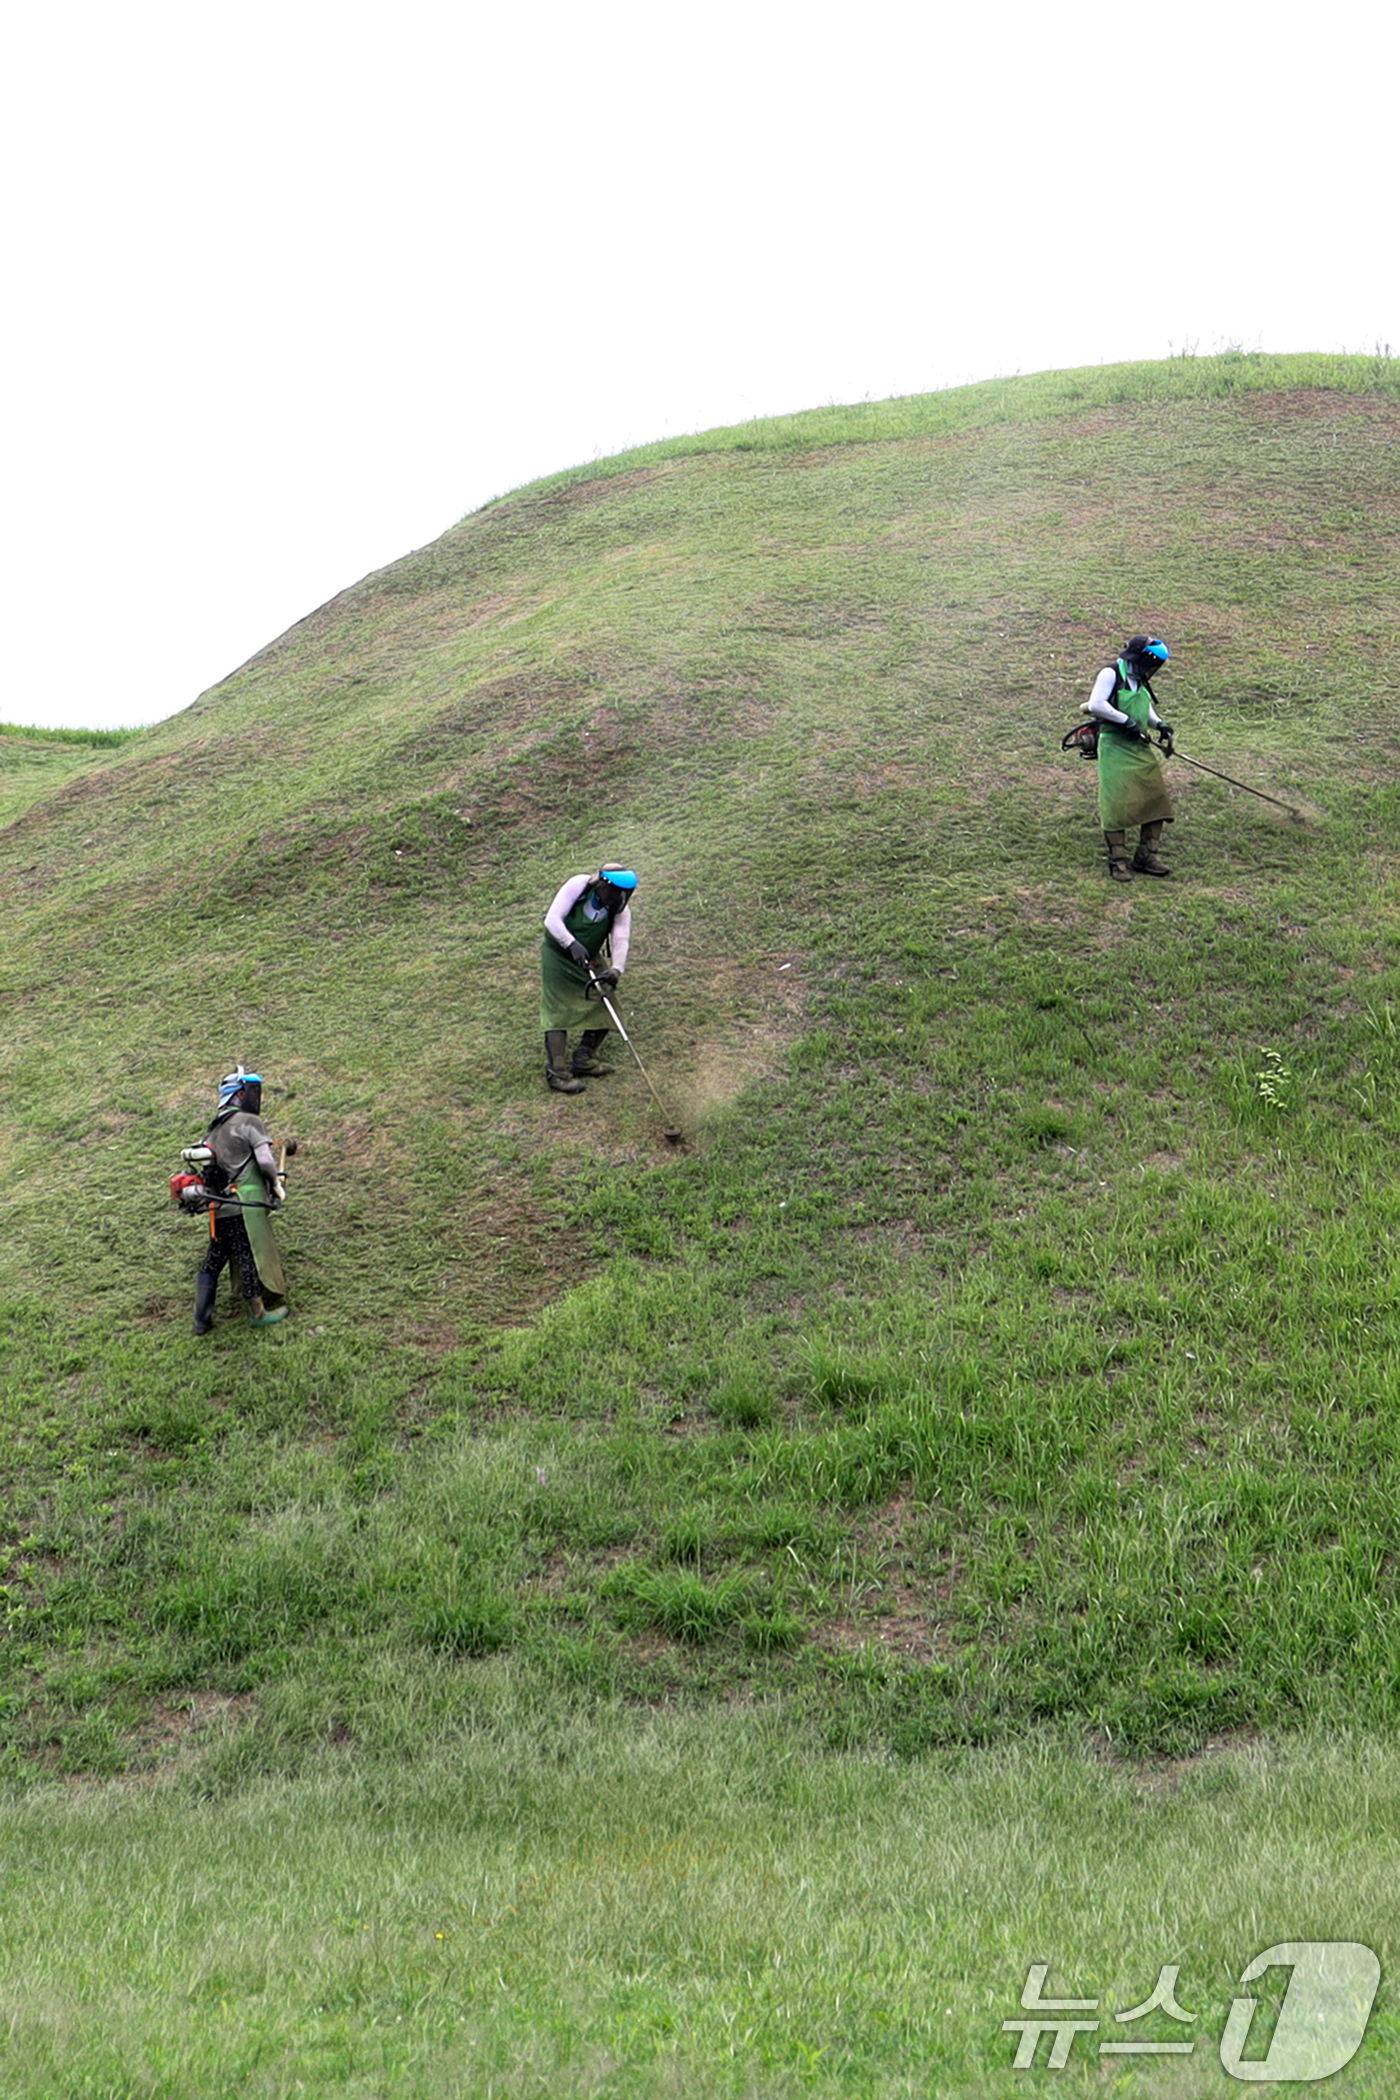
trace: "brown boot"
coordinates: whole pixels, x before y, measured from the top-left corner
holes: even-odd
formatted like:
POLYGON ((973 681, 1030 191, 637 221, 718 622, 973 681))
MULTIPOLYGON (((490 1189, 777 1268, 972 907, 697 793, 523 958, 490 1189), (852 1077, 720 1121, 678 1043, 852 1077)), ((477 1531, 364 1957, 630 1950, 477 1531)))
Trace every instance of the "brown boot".
POLYGON ((584 1083, 571 1072, 568 1065, 567 1030, 551 1030, 545 1034, 546 1056, 545 1076, 548 1086, 553 1090, 568 1094, 576 1094, 585 1091, 584 1083))
POLYGON ((1128 881, 1132 880, 1133 864, 1128 855, 1125 830, 1104 832, 1108 855, 1109 873, 1112 878, 1119 881, 1128 881))
POLYGON ((1167 877, 1172 873, 1171 868, 1161 857, 1157 849, 1160 842, 1163 825, 1163 820, 1141 825, 1139 843, 1131 865, 1135 870, 1157 877, 1167 877))

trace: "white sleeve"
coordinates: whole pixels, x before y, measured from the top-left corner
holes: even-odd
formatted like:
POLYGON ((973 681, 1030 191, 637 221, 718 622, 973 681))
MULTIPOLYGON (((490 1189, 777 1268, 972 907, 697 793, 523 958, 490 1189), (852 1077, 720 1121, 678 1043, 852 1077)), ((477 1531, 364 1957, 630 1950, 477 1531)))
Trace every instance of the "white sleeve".
POLYGON ((593 878, 586 873, 569 879, 562 885, 549 906, 544 919, 545 928, 561 947, 568 949, 572 938, 564 923, 565 918, 593 878))
POLYGON ((1084 703, 1081 710, 1113 723, 1125 723, 1131 718, 1113 705, 1112 697, 1117 687, 1117 674, 1113 667, 1106 666, 1099 673, 1088 701, 1084 703))
POLYGON ((630 905, 618 913, 612 925, 610 940, 611 966, 621 973, 625 967, 630 942, 631 928, 630 905))

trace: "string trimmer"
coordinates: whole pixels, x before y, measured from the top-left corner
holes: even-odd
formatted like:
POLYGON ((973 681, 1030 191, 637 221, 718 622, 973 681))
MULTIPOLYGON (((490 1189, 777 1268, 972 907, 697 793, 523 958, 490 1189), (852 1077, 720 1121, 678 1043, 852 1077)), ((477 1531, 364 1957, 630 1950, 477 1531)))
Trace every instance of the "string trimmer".
MULTIPOLYGON (((1179 757, 1184 763, 1285 810, 1296 820, 1306 821, 1302 811, 1293 805, 1249 785, 1180 751, 1169 737, 1159 737, 1158 745, 1166 757, 1179 757)), ((1073 726, 1061 740, 1061 750, 1075 750, 1082 757, 1092 762, 1097 760, 1099 735, 1102 724, 1097 717, 1090 718, 1073 726)), ((1143 732, 1139 732, 1144 741, 1152 742, 1143 732)))
POLYGON ((1176 757, 1197 769, 1276 806, 1284 808, 1291 816, 1300 821, 1304 821, 1301 811, 1293 805, 1265 793, 1193 758, 1173 746, 1168 750, 1167 755, 1176 757))
POLYGON ((662 1136, 669 1143, 675 1144, 683 1141, 683 1131, 668 1124, 665 1109, 640 1057, 616 1009, 609 998, 605 988, 590 966, 586 965, 592 994, 599 999, 608 1014, 613 1026, 631 1051, 663 1122, 662 1136))

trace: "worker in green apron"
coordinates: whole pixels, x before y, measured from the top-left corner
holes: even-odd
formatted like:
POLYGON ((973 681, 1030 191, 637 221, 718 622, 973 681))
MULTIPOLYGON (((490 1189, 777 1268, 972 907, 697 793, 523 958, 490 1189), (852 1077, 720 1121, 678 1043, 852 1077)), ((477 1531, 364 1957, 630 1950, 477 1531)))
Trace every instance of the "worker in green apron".
POLYGON ((239 1066, 220 1081, 218 1111, 203 1141, 213 1156, 203 1175, 212 1193, 209 1248, 196 1280, 194 1333, 207 1334, 212 1326, 217 1285, 224 1267, 231 1261, 237 1266, 242 1294, 252 1324, 262 1328, 287 1318, 286 1304, 267 1305, 267 1295, 285 1299, 286 1281, 271 1224, 271 1213, 284 1201, 284 1190, 267 1129, 261 1117, 262 1077, 239 1066))
POLYGON ((1172 870, 1159 851, 1163 826, 1173 821, 1174 814, 1161 753, 1172 749, 1172 728, 1157 713, 1149 679, 1164 669, 1170 657, 1167 645, 1159 639, 1138 634, 1130 639, 1117 663, 1101 670, 1083 711, 1097 718, 1101 725, 1097 746, 1099 819, 1104 833, 1111 878, 1130 881, 1135 873, 1167 878, 1172 870), (1139 826, 1139 842, 1135 854, 1128 856, 1127 829, 1139 826), (1161 749, 1154 745, 1148 732, 1157 730, 1161 749))
POLYGON ((541 953, 541 1019, 545 1037, 547 1086, 568 1095, 583 1092, 586 1078, 606 1076, 613 1068, 597 1056, 609 1028, 597 1026, 600 1009, 594 984, 613 994, 625 967, 631 938, 631 902, 638 883, 637 873, 617 863, 605 863, 596 873, 573 876, 560 887, 545 914, 541 953), (568 1053, 568 1032, 573 1027, 583 1031, 571 1059, 568 1053))

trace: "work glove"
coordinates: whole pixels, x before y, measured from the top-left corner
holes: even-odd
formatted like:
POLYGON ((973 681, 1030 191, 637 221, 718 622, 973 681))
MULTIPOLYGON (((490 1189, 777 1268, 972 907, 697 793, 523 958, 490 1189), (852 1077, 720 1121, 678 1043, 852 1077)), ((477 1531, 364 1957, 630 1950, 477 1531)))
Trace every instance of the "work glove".
POLYGON ((273 1180, 268 1191, 269 1203, 269 1208, 273 1210, 280 1209, 285 1204, 285 1186, 281 1178, 277 1177, 273 1180))
POLYGON ((587 968, 590 961, 589 953, 582 943, 575 939, 570 941, 568 951, 571 960, 579 967, 587 968))
POLYGON ((610 968, 597 974, 595 981, 604 992, 611 994, 615 992, 620 980, 620 972, 615 968, 610 968))
POLYGON ((1160 747, 1166 755, 1171 756, 1174 750, 1174 735, 1171 725, 1163 722, 1158 724, 1158 740, 1160 747))

